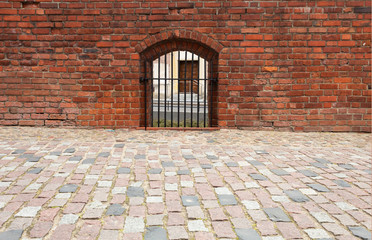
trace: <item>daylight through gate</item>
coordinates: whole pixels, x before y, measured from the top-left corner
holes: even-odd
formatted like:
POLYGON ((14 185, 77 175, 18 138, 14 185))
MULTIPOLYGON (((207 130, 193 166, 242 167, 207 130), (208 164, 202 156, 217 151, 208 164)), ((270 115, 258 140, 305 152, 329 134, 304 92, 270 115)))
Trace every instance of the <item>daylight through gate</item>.
POLYGON ((144 62, 145 73, 144 77, 145 89, 145 123, 147 127, 194 127, 198 128, 211 127, 213 112, 213 104, 211 104, 213 97, 213 86, 217 81, 212 76, 213 63, 196 54, 189 51, 182 51, 178 50, 163 54, 144 62))

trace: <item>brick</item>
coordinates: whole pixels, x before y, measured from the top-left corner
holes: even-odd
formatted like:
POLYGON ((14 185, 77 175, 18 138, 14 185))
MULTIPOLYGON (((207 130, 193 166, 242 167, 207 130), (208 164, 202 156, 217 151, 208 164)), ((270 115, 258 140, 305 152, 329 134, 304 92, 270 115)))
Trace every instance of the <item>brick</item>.
POLYGON ((21 20, 20 16, 4 16, 3 19, 5 21, 20 21, 21 20))
POLYGON ((320 102, 333 102, 337 101, 337 97, 335 96, 320 96, 319 99, 320 102))

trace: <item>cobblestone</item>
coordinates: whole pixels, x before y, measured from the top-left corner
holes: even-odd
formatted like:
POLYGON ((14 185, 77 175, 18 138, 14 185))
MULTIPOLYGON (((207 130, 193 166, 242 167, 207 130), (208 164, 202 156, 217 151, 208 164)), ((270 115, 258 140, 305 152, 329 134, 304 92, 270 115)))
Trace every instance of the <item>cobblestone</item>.
POLYGON ((16 240, 21 239, 21 238, 23 231, 22 229, 18 229, 16 230, 11 230, 3 232, 0 232, 0 239, 3 240, 16 240))
POLYGON ((243 200, 242 202, 246 209, 251 210, 256 209, 260 209, 260 206, 258 202, 256 201, 251 201, 243 200))
POLYGON ((307 230, 304 230, 309 236, 311 239, 329 239, 330 237, 328 233, 323 229, 305 229, 307 230))
POLYGON ((329 192, 330 190, 323 185, 319 184, 308 184, 308 186, 309 186, 315 190, 319 192, 329 192))
POLYGON ((248 239, 278 240, 289 239, 347 239, 360 238, 370 239, 371 225, 371 154, 368 134, 346 133, 310 133, 254 132, 235 130, 222 130, 215 132, 143 131, 91 129, 62 129, 2 127, 0 133, 0 239, 69 239, 154 239, 248 239))
POLYGON ((113 204, 109 206, 107 210, 106 215, 120 216, 121 215, 125 212, 125 208, 124 208, 119 204, 113 204))
POLYGON ((151 227, 147 229, 146 230, 146 231, 144 239, 147 240, 167 240, 166 230, 162 228, 158 227, 151 227))
POLYGON ((168 226, 169 239, 189 239, 188 234, 185 229, 184 227, 180 226, 170 226, 169 228, 168 226))
POLYGON ((222 195, 218 195, 218 200, 219 198, 220 203, 222 206, 229 205, 235 205, 237 204, 236 197, 235 199, 234 195, 226 194, 220 194, 222 195))
POLYGON ((336 221, 329 217, 329 215, 325 212, 310 212, 310 213, 318 222, 323 223, 327 223, 325 222, 331 223, 336 221))
POLYGON ((309 198, 307 197, 298 190, 286 190, 284 191, 288 196, 288 197, 292 199, 293 201, 298 202, 305 202, 309 201, 309 198))
POLYGON ((68 184, 64 185, 64 186, 60 188, 59 192, 62 193, 72 193, 76 191, 78 187, 77 185, 73 184, 68 184))
POLYGON ((131 233, 144 232, 144 223, 143 218, 139 217, 132 217, 128 216, 125 221, 124 230, 125 233, 131 233))
POLYGON ((257 232, 253 229, 247 229, 237 228, 235 230, 239 239, 240 240, 260 240, 261 238, 257 232))
POLYGON ((181 196, 183 205, 186 207, 189 206, 199 206, 200 204, 198 200, 198 197, 196 196, 181 196))
POLYGON ((202 220, 189 220, 188 223, 188 230, 192 232, 204 232, 209 230, 205 227, 205 226, 202 220))
POLYGON ((367 230, 363 227, 349 227, 349 229, 353 234, 354 235, 362 239, 371 240, 372 238, 371 233, 372 232, 367 230))
POLYGON ((66 214, 65 216, 64 214, 59 223, 60 225, 67 224, 75 224, 79 217, 78 215, 72 214, 66 214))
POLYGON ((282 209, 278 208, 264 208, 265 213, 269 216, 270 220, 274 221, 275 222, 290 222, 290 220, 286 214, 284 213, 282 209))
POLYGON ((26 208, 22 208, 15 216, 16 217, 35 217, 38 212, 41 208, 42 207, 24 207, 26 208))

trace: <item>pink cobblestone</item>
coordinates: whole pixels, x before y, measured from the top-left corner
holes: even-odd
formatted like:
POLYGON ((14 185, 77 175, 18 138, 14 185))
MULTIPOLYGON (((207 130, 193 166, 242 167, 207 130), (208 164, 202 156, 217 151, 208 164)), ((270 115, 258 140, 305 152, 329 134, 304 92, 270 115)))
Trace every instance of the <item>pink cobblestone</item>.
POLYGON ((222 222, 212 222, 212 225, 215 232, 218 238, 235 238, 236 236, 232 229, 231 223, 226 221, 222 222))
POLYGON ((185 220, 182 214, 180 213, 169 213, 168 216, 168 225, 171 226, 179 226, 184 225, 185 221, 185 220))
POLYGON ((66 240, 67 240, 71 239, 72 233, 75 227, 74 225, 59 225, 54 231, 51 236, 51 239, 66 240))
POLYGON ((261 222, 257 222, 257 227, 259 230, 261 234, 261 235, 265 236, 272 235, 276 235, 278 234, 273 223, 274 222, 268 221, 259 221, 261 222))
POLYGON ((42 221, 53 221, 56 215, 60 209, 58 208, 50 208, 43 210, 40 212, 40 216, 39 220, 42 221))
POLYGON ((301 233, 297 227, 294 225, 296 224, 283 222, 279 222, 275 224, 279 230, 282 234, 284 238, 289 239, 301 239, 303 238, 301 233))
POLYGON ((77 238, 80 239, 88 240, 90 239, 94 239, 98 236, 100 229, 101 225, 100 221, 96 220, 87 220, 89 221, 84 221, 82 226, 78 233, 77 234, 77 238))
POLYGON ((213 234, 211 233, 202 232, 199 232, 195 233, 195 240, 213 240, 215 239, 213 234))
POLYGON ((53 225, 53 222, 39 222, 41 221, 37 222, 31 230, 30 233, 30 237, 35 238, 40 238, 45 236, 49 231, 53 225))
POLYGON ((228 219, 224 212, 223 213, 223 209, 219 208, 212 208, 214 209, 209 209, 209 213, 212 221, 217 221, 228 220, 228 219))

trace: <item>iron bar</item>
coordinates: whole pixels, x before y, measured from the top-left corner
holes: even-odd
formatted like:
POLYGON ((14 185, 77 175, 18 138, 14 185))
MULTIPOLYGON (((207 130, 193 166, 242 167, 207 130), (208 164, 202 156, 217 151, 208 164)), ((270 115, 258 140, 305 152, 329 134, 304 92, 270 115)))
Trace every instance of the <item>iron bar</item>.
POLYGON ((144 64, 144 85, 145 101, 145 131, 147 127, 147 86, 148 88, 147 83, 147 61, 145 61, 144 64))
MULTIPOLYGON (((210 93, 210 102, 209 100, 210 106, 210 115, 209 124, 210 122, 209 126, 212 127, 213 113, 213 82, 215 81, 211 80, 210 83, 211 81, 210 91, 209 89, 210 93)), ((212 73, 213 64, 213 60, 214 59, 210 60, 210 66, 211 64, 209 71, 210 69, 210 77, 213 78, 212 73)))
POLYGON ((154 102, 153 97, 154 99, 153 81, 154 72, 153 69, 153 63, 154 59, 152 57, 151 59, 150 70, 151 74, 150 75, 152 76, 151 81, 150 87, 151 95, 151 127, 153 127, 153 117, 154 119, 153 112, 153 106, 154 102))
POLYGON ((184 85, 184 127, 186 127, 186 88, 187 84, 186 80, 187 76, 186 73, 187 75, 187 51, 185 51, 185 72, 184 76, 185 74, 184 85))
POLYGON ((160 127, 160 55, 158 55, 158 93, 157 91, 158 97, 158 116, 157 120, 158 124, 158 127, 160 127))
POLYGON ((171 127, 173 127, 173 50, 171 53, 171 127))
MULTIPOLYGON (((206 79, 204 82, 204 120, 203 118, 204 122, 204 127, 206 127, 206 93, 207 87, 206 89, 207 81, 206 79)), ((208 78, 207 77, 207 70, 206 65, 207 67, 206 62, 206 61, 204 58, 204 79, 208 78)))
POLYGON ((178 127, 180 127, 180 78, 181 80, 180 75, 180 52, 178 49, 178 92, 177 90, 178 94, 178 117, 177 119, 178 123, 178 127))
POLYGON ((164 64, 164 71, 165 69, 164 76, 165 77, 164 84, 164 127, 167 127, 167 111, 166 109, 167 105, 166 101, 167 97, 167 54, 165 54, 164 57, 165 57, 164 64))
MULTIPOLYGON (((191 127, 193 127, 193 80, 194 79, 190 80, 191 84, 191 106, 190 104, 191 108, 191 127)), ((191 78, 194 78, 193 73, 193 67, 194 59, 194 55, 192 52, 191 68, 191 78)))
POLYGON ((198 81, 200 81, 199 77, 201 76, 199 76, 200 70, 200 59, 199 55, 197 55, 198 57, 198 66, 197 81, 197 127, 199 127, 199 118, 200 110, 200 106, 199 97, 200 99, 199 89, 200 85, 199 87, 200 82, 198 81))

